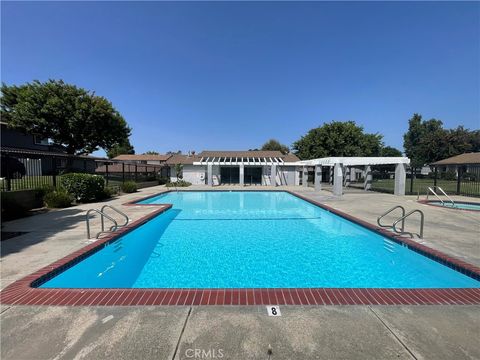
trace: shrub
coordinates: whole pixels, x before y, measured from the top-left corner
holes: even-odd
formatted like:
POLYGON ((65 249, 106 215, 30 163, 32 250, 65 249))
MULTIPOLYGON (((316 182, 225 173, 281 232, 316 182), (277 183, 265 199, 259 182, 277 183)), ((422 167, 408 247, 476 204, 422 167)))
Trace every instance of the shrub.
POLYGON ((160 177, 158 181, 159 183, 159 185, 164 185, 168 183, 169 183, 169 178, 167 177, 160 177))
POLYGON ((116 192, 113 188, 107 187, 105 187, 101 193, 99 193, 96 199, 97 200, 103 200, 111 198, 116 192))
POLYGON ((477 181, 477 174, 473 173, 465 172, 462 176, 463 180, 470 181, 477 181))
POLYGON ((63 190, 57 190, 59 191, 55 191, 47 193, 44 197, 44 201, 48 208, 62 208, 69 207, 72 203, 73 199, 71 195, 70 194, 63 190))
POLYGON ((179 180, 175 182, 170 182, 165 185, 168 187, 187 187, 192 185, 191 183, 183 180, 179 180))
POLYGON ((132 193, 137 191, 137 184, 133 181, 125 181, 121 186, 121 188, 122 192, 127 193, 132 193))
POLYGON ((105 194, 104 190, 105 184, 105 179, 101 176, 82 173, 71 173, 60 176, 60 181, 61 187, 67 192, 73 196, 77 201, 84 202, 92 201, 101 199, 105 194))
POLYGON ((450 170, 440 174, 442 175, 439 177, 444 180, 449 180, 451 181, 456 180, 457 176, 456 172, 452 170, 450 170))
POLYGON ((43 185, 35 189, 36 193, 36 195, 35 193, 37 199, 41 199, 43 202, 43 197, 44 199, 45 195, 51 192, 55 191, 55 187, 52 185, 43 185))

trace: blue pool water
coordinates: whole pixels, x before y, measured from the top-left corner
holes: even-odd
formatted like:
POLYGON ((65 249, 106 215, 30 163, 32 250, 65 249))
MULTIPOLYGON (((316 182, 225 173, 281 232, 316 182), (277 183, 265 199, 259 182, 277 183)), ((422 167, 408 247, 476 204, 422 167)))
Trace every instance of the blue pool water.
POLYGON ((142 204, 173 203, 173 208, 151 220, 45 283, 40 287, 97 288, 261 288, 286 287, 418 288, 479 287, 479 282, 384 238, 377 234, 285 192, 172 192, 143 201, 142 204))
POLYGON ((448 202, 444 202, 443 204, 439 201, 429 201, 429 203, 433 205, 442 207, 458 209, 469 210, 480 211, 480 203, 476 204, 472 203, 467 203, 457 202, 456 201, 454 205, 448 202))

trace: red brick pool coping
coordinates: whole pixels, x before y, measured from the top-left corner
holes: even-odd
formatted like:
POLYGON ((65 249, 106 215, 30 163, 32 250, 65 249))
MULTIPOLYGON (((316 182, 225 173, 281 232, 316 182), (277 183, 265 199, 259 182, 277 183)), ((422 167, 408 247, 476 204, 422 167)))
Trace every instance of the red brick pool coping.
MULTIPOLYGON (((158 209, 114 233, 110 234, 91 244, 13 283, 0 292, 0 303, 7 305, 46 305, 69 306, 118 306, 163 305, 189 306, 194 305, 467 305, 480 304, 480 288, 412 289, 346 288, 299 288, 199 289, 194 288, 182 289, 98 289, 40 288, 35 287, 94 253, 126 233, 138 227, 172 207, 172 204, 152 205, 141 205, 135 203, 158 195, 158 194, 130 202, 123 205, 154 206, 158 209)), ((382 235, 410 249, 480 281, 480 268, 454 258, 404 237, 398 236, 382 228, 377 227, 347 214, 287 190, 291 194, 382 235)))

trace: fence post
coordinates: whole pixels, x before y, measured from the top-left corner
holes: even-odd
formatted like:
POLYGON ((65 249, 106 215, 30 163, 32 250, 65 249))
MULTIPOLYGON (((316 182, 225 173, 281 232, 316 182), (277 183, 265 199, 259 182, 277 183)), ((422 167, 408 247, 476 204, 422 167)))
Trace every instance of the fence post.
POLYGON ((106 179, 106 186, 108 187, 109 180, 108 175, 109 174, 108 167, 108 162, 106 162, 106 171, 105 175, 106 179))
POLYGON ((125 181, 125 163, 122 162, 122 183, 126 182, 125 181))
POLYGON ((136 183, 137 181, 137 164, 135 164, 135 174, 134 177, 136 183))
POLYGON ((457 183, 456 194, 459 195, 460 195, 461 180, 463 171, 463 169, 462 167, 457 165, 457 183))
POLYGON ((11 191, 11 183, 10 162, 11 164, 10 158, 7 153, 4 160, 7 165, 6 168, 6 191, 11 191))
POLYGON ((55 189, 57 186, 56 175, 57 177, 56 157, 52 157, 52 184, 55 189))
POLYGON ((434 188, 436 188, 437 184, 438 174, 438 170, 437 166, 435 166, 434 171, 434 188))
POLYGON ((410 167, 410 177, 411 175, 410 184, 410 194, 413 194, 413 187, 414 179, 414 175, 416 172, 416 168, 412 167, 410 167))

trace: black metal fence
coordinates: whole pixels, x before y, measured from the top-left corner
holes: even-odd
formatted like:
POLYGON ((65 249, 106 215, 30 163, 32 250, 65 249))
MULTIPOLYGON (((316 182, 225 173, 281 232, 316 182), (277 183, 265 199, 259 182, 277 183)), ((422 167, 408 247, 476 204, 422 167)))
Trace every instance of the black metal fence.
POLYGON ((13 152, 2 149, 1 156, 0 191, 10 191, 35 189, 47 186, 57 187, 59 176, 67 173, 78 172, 94 174, 103 176, 108 187, 120 186, 124 181, 136 181, 141 187, 157 185, 160 178, 169 176, 168 167, 163 165, 147 164, 135 164, 122 161, 105 160, 84 156, 76 156, 60 154, 52 154, 30 151, 13 152))
MULTIPOLYGON (((428 187, 441 187, 448 195, 459 195, 475 197, 480 197, 480 164, 475 164, 471 165, 464 165, 446 166, 417 169, 411 168, 407 169, 406 195, 424 195, 428 192, 428 187)), ((393 193, 394 189, 394 168, 372 167, 373 175, 372 190, 382 192, 393 193)))
POLYGON ((160 179, 169 177, 169 169, 167 166, 150 164, 138 164, 122 161, 112 161, 96 160, 96 166, 95 173, 98 175, 102 175, 105 179, 107 186, 112 187, 118 186, 126 181, 133 181, 140 184, 155 183, 157 186, 160 179))

